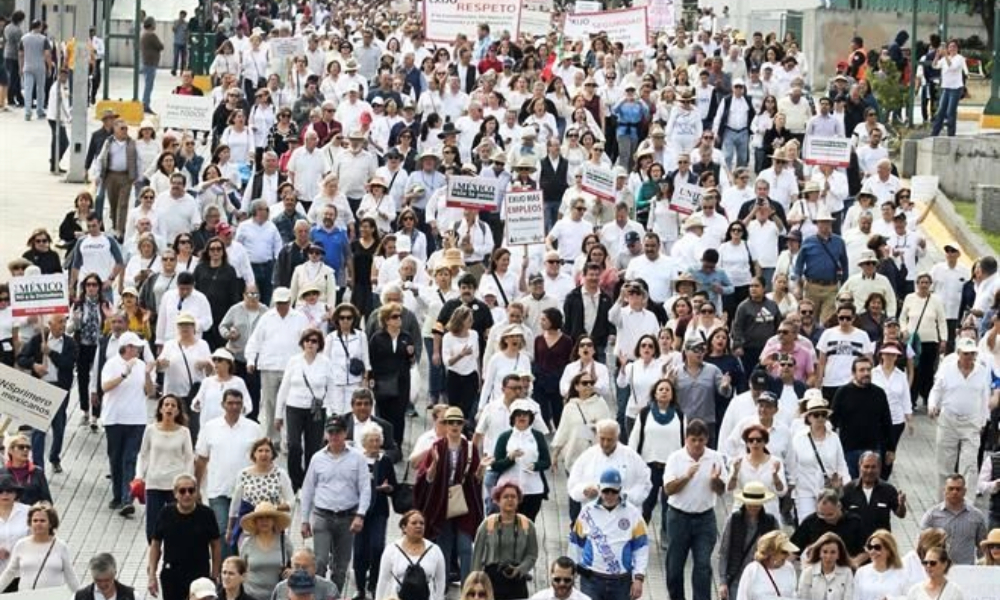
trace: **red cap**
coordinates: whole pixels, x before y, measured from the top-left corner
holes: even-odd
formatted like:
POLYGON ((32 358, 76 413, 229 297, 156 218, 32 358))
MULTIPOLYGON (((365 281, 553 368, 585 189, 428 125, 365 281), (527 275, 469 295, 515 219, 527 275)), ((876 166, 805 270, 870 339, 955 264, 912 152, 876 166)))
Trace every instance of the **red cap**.
POLYGON ((360 120, 361 124, 367 125, 372 123, 372 115, 366 111, 361 113, 360 120))
POLYGON ((849 65, 846 61, 841 60, 837 62, 836 67, 838 69, 847 69, 849 65))
POLYGON ((225 222, 220 222, 216 227, 216 233, 221 236, 229 235, 233 230, 232 226, 225 222))

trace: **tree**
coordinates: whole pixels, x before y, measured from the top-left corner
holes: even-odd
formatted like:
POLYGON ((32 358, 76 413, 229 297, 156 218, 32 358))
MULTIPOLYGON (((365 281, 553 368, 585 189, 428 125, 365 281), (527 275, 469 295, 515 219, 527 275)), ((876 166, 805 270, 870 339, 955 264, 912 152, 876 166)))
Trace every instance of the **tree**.
POLYGON ((956 0, 957 4, 967 5, 968 15, 978 14, 981 18, 986 29, 988 42, 988 49, 993 50, 995 41, 994 38, 994 24, 996 4, 996 0, 956 0))
POLYGON ((899 70, 892 60, 887 59, 879 62, 878 69, 869 68, 867 73, 866 78, 878 102, 883 118, 887 118, 895 112, 905 107, 907 100, 907 86, 903 84, 899 70))

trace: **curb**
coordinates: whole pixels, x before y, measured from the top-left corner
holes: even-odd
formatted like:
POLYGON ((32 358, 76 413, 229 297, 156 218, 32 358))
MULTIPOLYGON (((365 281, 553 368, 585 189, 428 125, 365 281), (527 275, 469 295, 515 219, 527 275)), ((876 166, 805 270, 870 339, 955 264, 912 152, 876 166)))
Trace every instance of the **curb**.
POLYGON ((948 230, 953 237, 962 247, 966 255, 972 258, 977 259, 982 257, 995 255, 995 251, 973 231, 955 209, 951 200, 939 190, 936 194, 934 203, 932 207, 932 212, 948 230))

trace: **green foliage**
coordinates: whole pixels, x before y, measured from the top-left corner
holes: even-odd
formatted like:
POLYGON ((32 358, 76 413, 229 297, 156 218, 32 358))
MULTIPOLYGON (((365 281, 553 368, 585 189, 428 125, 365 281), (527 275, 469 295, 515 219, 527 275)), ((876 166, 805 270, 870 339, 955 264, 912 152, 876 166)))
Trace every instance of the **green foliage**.
POLYGON ((869 70, 866 77, 884 115, 903 108, 907 101, 907 87, 902 83, 899 71, 894 62, 890 60, 882 60, 879 64, 878 70, 869 70))

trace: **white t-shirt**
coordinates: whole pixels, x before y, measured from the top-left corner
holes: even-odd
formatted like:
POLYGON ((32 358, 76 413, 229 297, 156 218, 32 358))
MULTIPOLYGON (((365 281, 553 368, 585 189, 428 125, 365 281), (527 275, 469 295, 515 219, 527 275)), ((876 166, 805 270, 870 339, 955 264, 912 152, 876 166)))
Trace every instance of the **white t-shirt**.
MULTIPOLYGON (((136 359, 128 376, 123 382, 114 388, 104 393, 103 399, 102 418, 105 426, 112 425, 145 425, 147 421, 146 396, 145 392, 146 364, 142 359, 136 359)), ((101 373, 101 385, 118 378, 125 374, 129 367, 126 361, 120 355, 109 357, 101 373)))
POLYGON ((817 345, 817 351, 826 356, 826 362, 822 387, 833 387, 845 385, 851 381, 852 364, 855 358, 864 355, 872 355, 874 350, 873 344, 866 333, 862 329, 855 328, 849 333, 842 332, 839 327, 824 330, 817 345))
POLYGON ((203 424, 197 441, 196 456, 208 459, 207 480, 206 490, 209 498, 228 497, 233 493, 237 478, 242 470, 251 464, 250 457, 250 449, 254 441, 265 436, 260 424, 241 416, 233 427, 222 416, 203 424))
POLYGON ((720 479, 725 482, 729 477, 723 456, 719 453, 709 448, 705 449, 701 457, 696 461, 691 457, 686 448, 682 447, 671 455, 666 464, 663 478, 665 484, 685 477, 690 466, 696 462, 700 464, 699 468, 690 481, 678 492, 670 495, 668 499, 669 505, 679 510, 689 513, 702 513, 714 508, 716 501, 716 494, 710 489, 710 481, 713 468, 718 466, 720 479))
POLYGON ((575 221, 568 218, 564 218, 559 220, 550 231, 548 237, 557 242, 559 254, 562 260, 573 260, 581 251, 583 239, 589 234, 593 233, 593 225, 585 220, 575 221))

